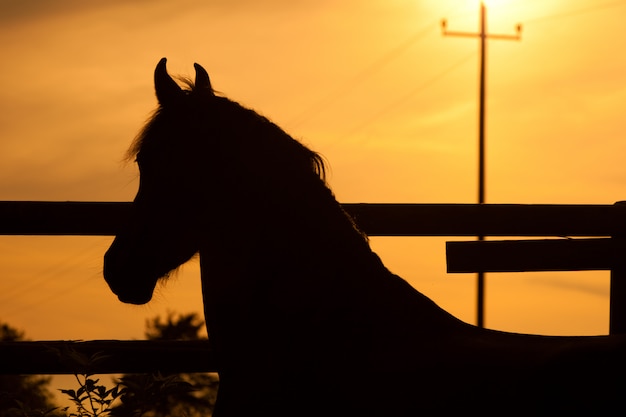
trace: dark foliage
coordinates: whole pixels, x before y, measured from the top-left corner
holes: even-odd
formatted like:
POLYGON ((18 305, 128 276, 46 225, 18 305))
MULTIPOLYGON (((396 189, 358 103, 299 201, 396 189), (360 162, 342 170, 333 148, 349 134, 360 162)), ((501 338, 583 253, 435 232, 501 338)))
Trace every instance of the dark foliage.
MULTIPOLYGON (((52 401, 52 394, 49 389, 51 378, 47 377, 26 375, 0 375, 0 417, 11 417, 40 416, 45 415, 50 416, 61 415, 60 412, 55 414, 55 406, 52 401)), ((20 341, 25 340, 24 333, 12 327, 5 323, 0 323, 0 341, 20 341)))
MULTIPOLYGON (((121 404, 111 410, 111 415, 118 417, 127 417, 148 416, 152 417, 183 416, 191 417, 210 416, 213 410, 217 393, 218 379, 216 374, 206 373, 184 373, 164 375, 160 374, 151 375, 141 374, 121 376, 119 383, 125 388, 124 393, 121 397, 121 404)), ((196 313, 176 315, 170 312, 164 321, 159 317, 146 321, 146 337, 151 340, 195 340, 201 338, 200 333, 204 327, 204 323, 196 313)))

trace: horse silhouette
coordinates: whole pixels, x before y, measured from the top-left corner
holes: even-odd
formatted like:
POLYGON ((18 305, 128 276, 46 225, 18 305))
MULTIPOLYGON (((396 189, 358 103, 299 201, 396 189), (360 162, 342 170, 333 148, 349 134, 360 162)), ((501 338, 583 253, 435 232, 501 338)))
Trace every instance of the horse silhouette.
POLYGON ((104 278, 122 302, 143 304, 150 300, 157 281, 200 252, 205 320, 221 380, 215 416, 388 416, 447 415, 458 412, 500 415, 598 414, 623 410, 626 384, 626 340, 623 336, 559 337, 514 334, 477 328, 455 318, 390 271, 370 248, 367 237, 344 211, 324 180, 324 160, 263 116, 213 92, 207 71, 195 63, 196 81, 182 80, 183 88, 167 73, 165 57, 155 69, 155 88, 159 107, 130 147, 129 156, 136 159, 140 172, 140 183, 131 214, 104 257, 104 278))

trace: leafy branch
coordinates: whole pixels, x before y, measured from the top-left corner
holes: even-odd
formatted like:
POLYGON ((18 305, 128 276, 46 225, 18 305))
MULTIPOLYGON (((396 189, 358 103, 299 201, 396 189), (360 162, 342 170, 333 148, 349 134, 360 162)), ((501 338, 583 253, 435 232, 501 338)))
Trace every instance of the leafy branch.
MULTIPOLYGON (((112 403, 118 398, 124 394, 125 389, 117 385, 114 388, 110 389, 103 385, 98 385, 100 379, 92 379, 90 374, 74 374, 79 386, 78 390, 68 389, 61 389, 60 391, 69 397, 76 407, 76 412, 69 412, 68 417, 96 417, 110 414, 112 403)), ((67 413, 69 406, 63 410, 67 413)))

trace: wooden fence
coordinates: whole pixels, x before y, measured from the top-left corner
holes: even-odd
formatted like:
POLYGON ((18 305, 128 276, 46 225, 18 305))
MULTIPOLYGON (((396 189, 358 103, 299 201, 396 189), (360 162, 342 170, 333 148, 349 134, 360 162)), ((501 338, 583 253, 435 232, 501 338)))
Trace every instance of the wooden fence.
MULTIPOLYGON (((392 204, 344 204, 344 208, 351 214, 362 229, 371 236, 462 236, 516 237, 516 240, 501 240, 446 242, 448 272, 460 273, 473 272, 611 270, 610 333, 626 333, 626 262, 624 238, 626 234, 626 203, 608 205, 392 204), (519 241, 519 237, 544 237, 540 240, 526 239, 519 241)), ((96 341, 80 342, 58 341, 0 342, 0 374, 134 373, 145 372, 202 372, 215 371, 215 365, 206 341, 96 341), (90 363, 79 359, 72 352, 88 357, 101 352, 99 361, 90 363)), ((58 202, 0 201, 0 235, 115 235, 118 225, 122 224, 130 209, 130 202, 58 202)))

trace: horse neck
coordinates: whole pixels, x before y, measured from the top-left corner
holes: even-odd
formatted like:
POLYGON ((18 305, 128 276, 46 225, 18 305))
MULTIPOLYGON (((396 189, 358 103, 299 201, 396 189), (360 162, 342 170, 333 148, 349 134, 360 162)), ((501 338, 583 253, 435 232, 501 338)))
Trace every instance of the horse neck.
POLYGON ((236 251, 239 257, 254 258, 283 258, 288 254, 294 256, 315 259, 317 263, 332 262, 341 264, 343 259, 350 264, 355 256, 362 263, 372 259, 372 253, 366 238, 358 230, 350 218, 343 210, 330 191, 320 180, 311 186, 305 186, 291 194, 281 195, 274 191, 244 193, 254 204, 234 198, 230 199, 234 204, 226 208, 219 229, 223 250, 236 251))
MULTIPOLYGON (((205 239, 201 246, 201 256, 210 261, 209 269, 218 274, 229 278, 208 285, 240 288, 254 285, 254 280, 270 279, 277 281, 290 281, 317 286, 340 285, 353 276, 362 275, 361 270, 369 274, 373 271, 386 271, 377 256, 372 252, 366 239, 357 229, 330 192, 318 179, 314 186, 283 195, 272 192, 239 192, 255 204, 233 198, 228 199, 231 203, 224 204, 221 213, 217 214, 218 219, 205 232, 205 239)), ((211 273, 207 280, 216 281, 211 273)))
MULTIPOLYGON (((320 182, 316 188, 295 193, 295 198, 262 200, 260 195, 255 196, 259 204, 253 208, 240 202, 226 209, 216 238, 207 234, 201 249, 202 280, 205 314, 210 334, 219 349, 231 350, 249 344, 247 339, 262 338, 269 334, 278 339, 297 332, 310 335, 322 335, 323 340, 346 340, 345 328, 354 328, 367 334, 378 334, 381 341, 390 339, 388 322, 437 334, 459 326, 458 322, 403 280, 389 272, 327 188, 320 182)), ((400 333, 394 343, 413 346, 400 333)))

